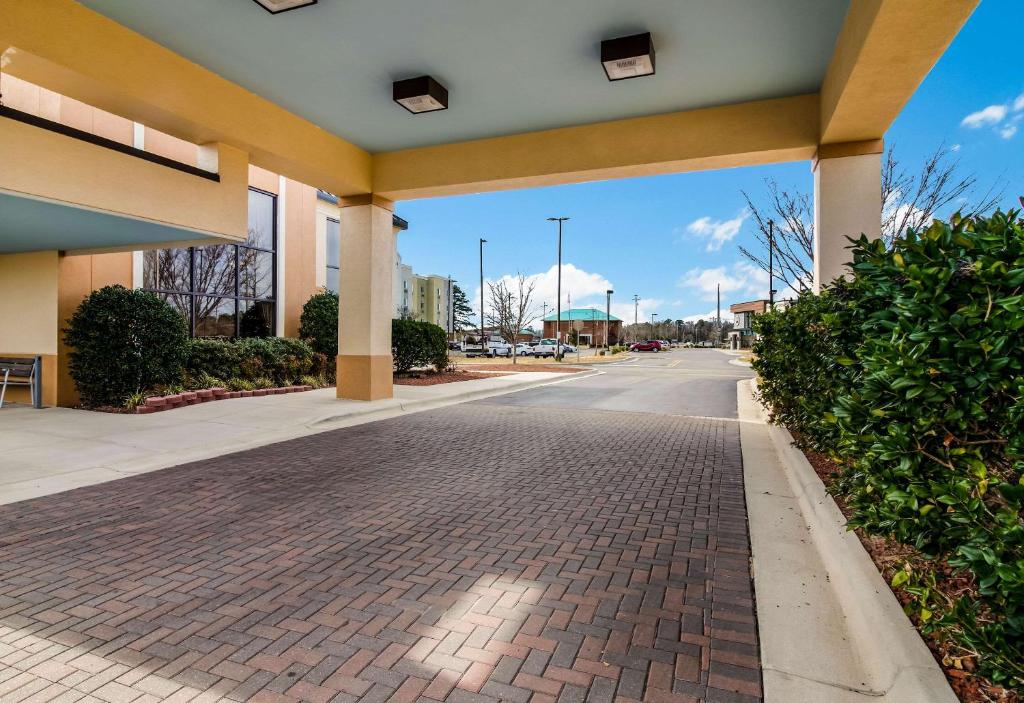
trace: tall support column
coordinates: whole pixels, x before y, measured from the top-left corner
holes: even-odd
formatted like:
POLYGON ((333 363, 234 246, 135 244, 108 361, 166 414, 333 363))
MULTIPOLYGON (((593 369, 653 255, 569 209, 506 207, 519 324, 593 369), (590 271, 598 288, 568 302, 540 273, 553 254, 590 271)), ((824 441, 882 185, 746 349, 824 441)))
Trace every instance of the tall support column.
POLYGON ((862 233, 873 239, 881 236, 881 139, 865 142, 821 145, 813 164, 815 229, 813 272, 813 290, 817 294, 824 285, 847 273, 851 258, 847 237, 858 238, 862 233))
POLYGON ((357 198, 341 199, 340 238, 339 346, 337 360, 337 398, 359 400, 374 400, 392 397, 391 321, 393 316, 392 283, 394 264, 393 204, 389 201, 370 195, 357 198))

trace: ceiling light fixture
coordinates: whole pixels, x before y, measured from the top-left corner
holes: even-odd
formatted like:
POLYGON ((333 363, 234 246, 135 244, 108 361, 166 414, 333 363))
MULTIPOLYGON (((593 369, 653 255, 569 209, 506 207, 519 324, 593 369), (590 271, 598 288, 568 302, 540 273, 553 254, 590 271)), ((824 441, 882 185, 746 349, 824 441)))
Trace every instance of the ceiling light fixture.
POLYGON ((411 113, 416 114, 448 109, 448 90, 429 75, 393 82, 393 100, 411 113))
POLYGON ((316 4, 319 0, 254 0, 263 8, 272 14, 278 14, 287 11, 316 4))
POLYGON ((655 51, 650 32, 601 41, 601 60, 609 81, 615 81, 655 74, 655 51))

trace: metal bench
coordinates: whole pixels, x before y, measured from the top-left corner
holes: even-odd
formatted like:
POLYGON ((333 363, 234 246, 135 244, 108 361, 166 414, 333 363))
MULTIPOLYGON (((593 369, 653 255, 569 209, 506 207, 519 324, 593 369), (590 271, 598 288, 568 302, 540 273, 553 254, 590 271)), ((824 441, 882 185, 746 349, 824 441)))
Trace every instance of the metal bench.
POLYGON ((0 358, 0 408, 3 407, 5 396, 8 386, 29 386, 33 407, 42 408, 42 401, 40 381, 41 377, 41 356, 26 358, 0 358))

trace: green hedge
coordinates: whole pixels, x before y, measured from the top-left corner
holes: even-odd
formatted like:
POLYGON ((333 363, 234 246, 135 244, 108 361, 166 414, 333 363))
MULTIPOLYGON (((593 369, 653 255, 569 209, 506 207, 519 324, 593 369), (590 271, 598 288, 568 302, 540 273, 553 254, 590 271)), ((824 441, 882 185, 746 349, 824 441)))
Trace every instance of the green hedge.
POLYGON ((844 470, 835 489, 844 496, 851 511, 850 525, 914 546, 937 564, 931 572, 898 571, 892 585, 905 589, 912 599, 908 610, 924 627, 979 653, 981 671, 994 680, 1016 688, 1024 685, 1024 274, 1024 225, 1015 212, 997 213, 988 218, 954 219, 899 238, 891 249, 863 237, 853 245, 853 281, 835 284, 820 296, 804 295, 788 309, 756 318, 755 370, 761 375, 761 393, 776 419, 797 431, 803 444, 836 456, 844 470), (974 586, 951 602, 933 586, 944 577, 943 562, 974 586))
POLYGON ((304 376, 326 376, 330 366, 325 355, 315 352, 309 344, 299 339, 268 337, 264 338, 244 338, 230 341, 214 339, 193 339, 190 344, 187 365, 188 376, 195 378, 205 375, 226 381, 230 379, 253 381, 267 379, 277 386, 296 384, 304 376))
POLYGON ((448 365, 448 351, 447 340, 444 330, 440 327, 431 323, 411 320, 392 320, 392 340, 394 367, 397 372, 406 372, 414 368, 432 366, 439 372, 448 365))
POLYGON ((336 357, 338 348, 338 332, 339 298, 337 293, 323 289, 311 297, 304 305, 300 317, 299 337, 308 342, 314 350, 330 358, 336 357))
POLYGON ((69 372, 86 407, 110 406, 121 407, 132 396, 159 385, 173 385, 181 382, 183 368, 188 352, 188 336, 185 321, 179 313, 156 295, 115 285, 94 291, 79 306, 64 331, 64 341, 71 349, 69 356, 69 372))

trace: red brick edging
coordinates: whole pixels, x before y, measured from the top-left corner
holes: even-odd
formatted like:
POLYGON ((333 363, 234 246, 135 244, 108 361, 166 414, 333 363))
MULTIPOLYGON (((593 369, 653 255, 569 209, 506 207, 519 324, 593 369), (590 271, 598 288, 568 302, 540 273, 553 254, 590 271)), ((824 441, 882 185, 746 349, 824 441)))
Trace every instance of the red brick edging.
POLYGON ((135 414, 148 414, 201 403, 245 397, 253 397, 309 391, 314 389, 309 385, 299 385, 247 391, 230 391, 225 388, 204 389, 163 396, 155 396, 147 398, 145 403, 136 407, 135 414))

